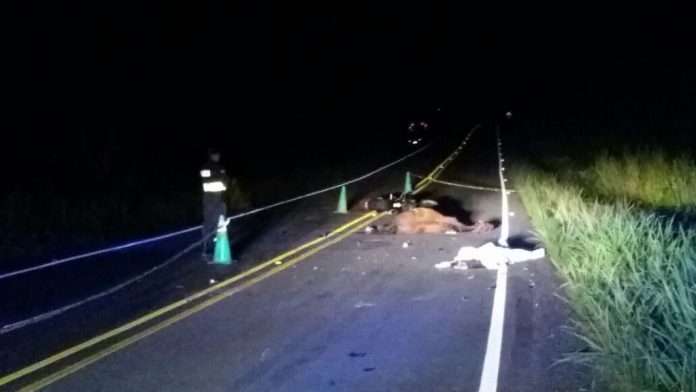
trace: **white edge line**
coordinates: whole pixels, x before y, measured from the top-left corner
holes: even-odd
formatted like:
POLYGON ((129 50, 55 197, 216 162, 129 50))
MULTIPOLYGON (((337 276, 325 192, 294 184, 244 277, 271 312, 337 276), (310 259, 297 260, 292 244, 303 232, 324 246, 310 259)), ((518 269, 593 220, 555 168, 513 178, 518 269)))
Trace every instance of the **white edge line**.
POLYGON ((506 300, 507 282, 507 266, 503 264, 498 268, 495 292, 492 312, 485 357, 482 371, 479 392, 493 392, 497 391, 498 380, 502 347, 506 300))
MULTIPOLYGON (((479 388, 479 392, 495 392, 497 391, 503 340, 506 300, 508 267, 504 264, 498 266, 496 284, 486 349, 479 388)), ((500 133, 499 128, 496 129, 497 139, 497 146, 499 177, 501 185, 501 233, 498 241, 499 245, 507 247, 507 240, 509 228, 508 215, 508 205, 507 194, 503 172, 503 163, 500 133)))

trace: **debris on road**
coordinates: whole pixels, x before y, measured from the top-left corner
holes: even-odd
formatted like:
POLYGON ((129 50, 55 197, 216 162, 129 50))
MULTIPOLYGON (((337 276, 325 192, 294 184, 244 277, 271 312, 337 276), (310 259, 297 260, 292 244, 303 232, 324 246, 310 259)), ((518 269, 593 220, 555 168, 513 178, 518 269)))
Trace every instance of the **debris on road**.
POLYGON ((359 301, 353 306, 356 308, 373 307, 376 305, 373 303, 361 301, 359 301))
POLYGON ((353 358, 358 357, 363 358, 361 357, 365 357, 367 353, 365 352, 350 352, 348 355, 348 356, 353 358))
POLYGON ((270 352, 270 348, 267 348, 261 353, 260 358, 260 362, 261 362, 265 361, 268 356, 270 352))
POLYGON ((456 265, 452 266, 452 268, 457 269, 463 270, 468 269, 468 265, 465 263, 457 263, 456 265))
POLYGON ((471 267, 483 267, 489 269, 496 269, 501 265, 510 264, 537 259, 545 257, 545 249, 541 248, 530 251, 522 249, 513 249, 497 246, 490 242, 478 247, 465 246, 460 248, 453 260, 440 262, 434 266, 438 269, 467 269, 471 267))
POLYGON ((437 263, 435 266, 436 269, 455 269, 464 270, 469 269, 469 268, 468 264, 463 262, 457 261, 442 261, 444 262, 437 263))
POLYGON ((402 243, 402 248, 406 248, 410 247, 412 243, 410 242, 412 241, 406 241, 402 243))

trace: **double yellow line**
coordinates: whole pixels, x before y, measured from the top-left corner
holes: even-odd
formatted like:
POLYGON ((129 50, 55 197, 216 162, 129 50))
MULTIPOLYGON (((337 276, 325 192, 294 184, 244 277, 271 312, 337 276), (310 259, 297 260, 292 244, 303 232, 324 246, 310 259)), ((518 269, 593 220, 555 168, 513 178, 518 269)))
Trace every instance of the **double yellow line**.
MULTIPOLYGON (((341 241, 362 228, 379 219, 386 214, 373 211, 365 214, 340 226, 324 236, 315 239, 283 253, 261 264, 199 292, 154 311, 112 330, 88 340, 0 378, 0 388, 56 364, 60 361, 94 347, 116 337, 139 327, 146 328, 86 357, 41 379, 22 388, 21 390, 34 391, 49 385, 105 357, 163 329, 288 268, 332 245, 341 241), (147 328, 147 324, 177 309, 190 305, 206 296, 214 296, 147 328), (247 278, 248 279, 231 288, 228 287, 247 278)), ((415 193, 422 191, 453 161, 477 128, 476 126, 455 150, 427 176, 416 184, 415 193)))
POLYGON ((232 288, 221 292, 213 297, 146 329, 116 343, 46 377, 23 388, 21 390, 34 391, 49 385, 95 362, 202 310, 296 264, 310 256, 344 239, 369 224, 381 218, 385 213, 370 212, 359 217, 334 230, 328 234, 282 254, 256 267, 182 300, 160 309, 118 328, 73 347, 28 367, 0 379, 1 386, 56 362, 145 323, 161 315, 238 281, 270 266, 277 266, 232 288), (324 243, 294 257, 288 258, 320 242, 324 243))
POLYGON ((456 149, 439 164, 427 175, 420 180, 416 185, 413 193, 416 194, 423 190, 435 180, 436 180, 452 161, 457 158, 462 149, 466 146, 469 140, 476 130, 480 129, 480 125, 475 125, 469 132, 465 138, 456 149))
POLYGON ((126 324, 67 349, 26 367, 0 378, 0 387, 54 364, 62 360, 119 335, 136 328, 170 312, 227 287, 272 266, 276 267, 228 291, 222 293, 188 310, 112 346, 99 353, 84 359, 30 386, 31 391, 42 387, 90 364, 101 358, 180 320, 260 281, 341 240, 363 227, 383 216, 371 211, 341 226, 324 236, 320 237, 279 255, 257 266, 208 288, 143 316, 126 324), (294 256, 309 248, 313 248, 299 256, 294 256), (320 246, 312 247, 323 242, 320 246))

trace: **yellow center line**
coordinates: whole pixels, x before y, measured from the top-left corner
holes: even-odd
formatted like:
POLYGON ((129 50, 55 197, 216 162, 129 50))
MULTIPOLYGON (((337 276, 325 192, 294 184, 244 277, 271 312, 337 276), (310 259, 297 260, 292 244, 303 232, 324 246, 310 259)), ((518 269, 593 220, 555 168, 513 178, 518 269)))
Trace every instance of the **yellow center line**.
MULTIPOLYGON (((281 265, 245 282, 231 290, 226 291, 191 308, 130 337, 114 344, 31 385, 30 388, 41 388, 96 361, 203 309, 260 281, 279 272, 333 244, 342 240, 361 228, 385 215, 373 211, 348 222, 334 230, 325 236, 315 239, 279 255, 240 274, 230 278, 199 292, 154 311, 119 327, 74 346, 0 378, 0 386, 8 384, 75 354, 146 323, 174 310, 250 276, 270 266, 280 263, 285 259, 322 242, 326 242, 306 252, 287 261, 281 265)), ((427 176, 417 183, 415 193, 422 191, 451 163, 465 145, 477 127, 474 127, 457 149, 444 160, 427 176)))
POLYGON ((464 148, 470 138, 473 134, 479 127, 478 125, 471 129, 465 138, 456 149, 439 164, 427 175, 421 179, 418 183, 416 183, 414 194, 421 192, 434 178, 435 180, 455 158, 459 154, 460 150, 464 148))
POLYGON ((0 378, 0 387, 27 375, 93 346, 145 323, 220 289, 230 285, 282 260, 316 244, 331 238, 357 224, 375 216, 376 212, 369 212, 337 228, 325 236, 315 239, 289 251, 283 253, 257 266, 208 288, 171 304, 156 310, 126 324, 67 349, 17 371, 0 378))
POLYGON ((20 390, 25 391, 35 391, 53 383, 97 361, 169 326, 217 303, 296 264, 310 256, 346 238, 367 225, 379 219, 387 213, 371 214, 371 219, 351 228, 346 232, 325 243, 287 261, 282 265, 272 269, 229 290, 221 293, 189 309, 136 334, 118 342, 111 346, 79 361, 43 379, 29 385, 20 390))

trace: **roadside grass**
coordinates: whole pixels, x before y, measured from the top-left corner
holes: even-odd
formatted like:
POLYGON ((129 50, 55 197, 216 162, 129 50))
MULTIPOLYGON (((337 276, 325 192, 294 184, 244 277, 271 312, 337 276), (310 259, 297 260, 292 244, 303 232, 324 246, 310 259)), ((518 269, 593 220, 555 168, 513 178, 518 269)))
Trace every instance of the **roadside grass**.
POLYGON ((624 151, 616 156, 612 155, 605 151, 581 174, 585 186, 595 194, 613 199, 624 198, 651 207, 690 209, 696 206, 696 163, 685 155, 681 155, 673 158, 662 150, 650 151, 646 149, 634 151, 624 151))
POLYGON ((530 165, 519 167, 514 174, 514 180, 535 227, 556 267, 567 283, 566 292, 574 314, 575 329, 588 346, 587 352, 573 354, 567 359, 587 363, 596 368, 610 390, 623 391, 696 391, 696 226, 679 223, 673 217, 657 214, 655 209, 667 207, 676 211, 692 208, 696 199, 696 165, 686 157, 672 159, 665 153, 644 150, 636 154, 624 153, 615 156, 605 153, 584 167, 571 164, 557 168, 551 173, 530 165))

